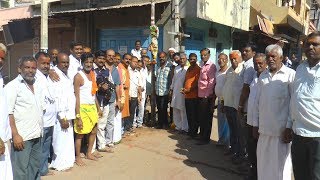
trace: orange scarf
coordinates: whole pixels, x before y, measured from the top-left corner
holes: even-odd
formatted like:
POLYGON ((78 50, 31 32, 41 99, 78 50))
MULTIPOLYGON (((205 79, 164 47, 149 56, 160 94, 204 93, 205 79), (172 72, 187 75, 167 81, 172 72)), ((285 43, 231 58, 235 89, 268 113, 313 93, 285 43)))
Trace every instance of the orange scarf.
POLYGON ((95 73, 91 70, 89 75, 90 75, 92 82, 92 90, 91 91, 92 95, 95 95, 98 89, 98 87, 96 82, 95 73))

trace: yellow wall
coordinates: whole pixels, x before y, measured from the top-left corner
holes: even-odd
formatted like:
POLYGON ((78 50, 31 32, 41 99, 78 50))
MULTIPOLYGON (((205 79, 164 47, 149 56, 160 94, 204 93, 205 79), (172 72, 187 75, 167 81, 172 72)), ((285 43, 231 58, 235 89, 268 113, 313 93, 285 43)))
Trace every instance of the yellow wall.
POLYGON ((250 0, 198 0, 197 5, 197 17, 203 19, 232 27, 233 27, 244 30, 248 30, 249 28, 250 5, 250 0))
MULTIPOLYGON (((257 20, 256 15, 260 15, 262 14, 268 17, 270 17, 274 24, 287 24, 288 22, 288 16, 295 20, 297 25, 292 25, 295 26, 301 25, 303 26, 308 25, 309 19, 309 15, 307 12, 308 8, 306 6, 306 0, 299 0, 295 1, 297 2, 296 6, 300 6, 300 8, 298 7, 294 8, 288 7, 279 7, 280 1, 281 0, 251 0, 251 6, 250 23, 250 27, 251 27, 258 24, 257 20)), ((306 29, 308 29, 307 26, 306 29)), ((300 30, 303 31, 305 30, 300 30)))

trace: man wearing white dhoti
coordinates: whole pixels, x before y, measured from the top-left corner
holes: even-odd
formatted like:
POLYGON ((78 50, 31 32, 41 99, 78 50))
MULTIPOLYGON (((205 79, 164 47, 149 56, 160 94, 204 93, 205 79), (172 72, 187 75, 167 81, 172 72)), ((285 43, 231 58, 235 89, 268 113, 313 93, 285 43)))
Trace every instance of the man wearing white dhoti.
POLYGON ((75 156, 73 126, 72 120, 75 119, 75 98, 73 84, 73 79, 68 76, 69 58, 65 53, 59 53, 57 59, 57 65, 54 69, 59 76, 61 81, 55 82, 51 81, 51 87, 54 88, 57 95, 56 101, 56 105, 58 114, 54 127, 53 138, 52 144, 54 152, 50 166, 50 168, 60 171, 66 170, 73 167, 75 159, 75 156))
POLYGON ((5 46, 1 43, 0 44, 0 176, 4 178, 6 180, 11 180, 13 179, 11 162, 10 157, 10 155, 7 142, 11 139, 11 131, 9 122, 7 106, 5 97, 3 89, 3 80, 1 74, 1 70, 4 64, 6 52, 7 51, 5 46))
POLYGON ((187 68, 186 63, 187 59, 186 54, 182 53, 181 55, 180 53, 180 65, 179 65, 175 68, 173 77, 172 82, 170 88, 170 94, 172 95, 171 106, 173 109, 173 120, 176 127, 176 130, 181 131, 188 132, 188 124, 186 111, 184 94, 182 92, 183 87, 184 89, 185 74, 186 76, 187 68))
POLYGON ((290 151, 291 145, 282 136, 283 133, 289 120, 289 105, 291 93, 290 92, 290 86, 291 86, 295 76, 295 71, 287 67, 282 64, 283 54, 282 48, 277 45, 269 45, 266 49, 266 54, 268 66, 268 69, 261 73, 260 77, 257 84, 257 93, 255 103, 256 103, 253 116, 253 126, 259 128, 259 136, 257 148, 257 160, 258 180, 276 180, 291 179, 292 171, 292 167, 290 151))

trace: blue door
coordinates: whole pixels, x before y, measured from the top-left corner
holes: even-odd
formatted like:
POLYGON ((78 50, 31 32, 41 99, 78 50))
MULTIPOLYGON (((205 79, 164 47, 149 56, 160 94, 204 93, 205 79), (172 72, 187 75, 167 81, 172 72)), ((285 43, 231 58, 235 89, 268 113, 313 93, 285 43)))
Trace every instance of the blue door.
MULTIPOLYGON (((142 45, 142 48, 148 48, 149 44, 151 43, 149 27, 141 27, 137 28, 130 28, 108 29, 104 29, 99 31, 99 38, 98 45, 99 49, 103 50, 110 49, 110 48, 115 50, 116 51, 122 50, 122 51, 126 49, 126 52, 129 53, 131 52, 131 49, 135 48, 135 42, 136 40, 140 40, 142 45)), ((162 28, 159 28, 159 49, 160 51, 163 47, 162 36, 163 32, 162 28)), ((120 53, 123 54, 123 52, 120 53)))
POLYGON ((204 38, 204 31, 199 29, 192 28, 188 28, 187 26, 186 30, 186 34, 190 35, 190 37, 185 39, 185 43, 184 41, 185 47, 185 51, 188 56, 190 53, 194 53, 197 54, 198 60, 199 62, 201 59, 200 54, 200 50, 204 48, 205 47, 204 38))

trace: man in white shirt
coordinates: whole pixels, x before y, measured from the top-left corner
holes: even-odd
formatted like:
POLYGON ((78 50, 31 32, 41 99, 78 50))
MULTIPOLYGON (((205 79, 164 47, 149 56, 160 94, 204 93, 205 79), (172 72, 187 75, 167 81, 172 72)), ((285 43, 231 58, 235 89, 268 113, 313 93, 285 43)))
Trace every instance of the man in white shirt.
POLYGON ((141 45, 141 41, 140 40, 136 40, 135 43, 135 48, 131 50, 131 55, 137 57, 139 61, 140 59, 141 61, 141 49, 142 51, 141 45))
POLYGON ((255 100, 257 93, 257 85, 258 79, 260 75, 267 67, 266 56, 262 53, 258 53, 253 57, 254 67, 256 71, 254 75, 253 80, 250 85, 250 92, 248 100, 247 122, 248 128, 247 151, 249 160, 251 165, 250 170, 248 177, 248 179, 257 179, 257 159, 256 152, 258 137, 258 129, 257 127, 253 128, 253 117, 255 105, 255 100))
POLYGON ((135 118, 134 123, 136 123, 136 127, 138 128, 142 127, 144 115, 145 108, 146 94, 146 88, 148 72, 147 68, 145 64, 145 62, 149 61, 151 59, 147 56, 142 56, 142 60, 138 62, 138 66, 141 80, 140 80, 142 84, 141 89, 141 100, 139 104, 138 102, 138 112, 136 117, 135 118))
POLYGON ((1 70, 5 62, 5 58, 7 50, 5 46, 1 42, 0 45, 0 171, 1 177, 2 177, 7 180, 11 180, 13 179, 12 168, 10 157, 9 149, 8 147, 8 143, 11 138, 11 131, 9 122, 6 97, 3 90, 3 80, 1 74, 1 70))
POLYGON ((83 45, 81 43, 77 42, 72 42, 70 45, 70 54, 69 59, 70 59, 68 72, 68 76, 73 79, 76 74, 80 71, 82 67, 81 64, 81 60, 80 58, 83 52, 83 45))
POLYGON ((56 92, 55 98, 56 102, 57 118, 55 119, 54 126, 52 146, 54 151, 50 168, 60 171, 64 171, 73 167, 75 159, 75 154, 73 126, 72 120, 75 119, 75 105, 76 101, 74 93, 73 83, 73 79, 68 76, 69 59, 68 55, 63 53, 59 53, 57 57, 57 66, 53 68, 60 78, 60 81, 56 82, 49 80, 50 87, 56 92))
POLYGON ((242 60, 241 53, 238 49, 231 52, 229 57, 231 62, 232 67, 228 69, 226 73, 226 80, 223 89, 223 93, 222 93, 224 101, 224 110, 226 115, 230 130, 230 141, 231 151, 233 155, 233 160, 238 159, 244 155, 240 148, 240 131, 239 133, 240 124, 237 119, 237 109, 239 102, 241 91, 243 85, 244 63, 242 60))
POLYGON ((142 84, 140 74, 138 70, 136 69, 138 64, 138 60, 137 57, 133 56, 132 57, 129 68, 130 80, 130 88, 129 92, 130 98, 129 106, 130 112, 130 125, 129 129, 125 129, 131 133, 135 133, 134 132, 133 128, 132 130, 134 118, 136 111, 136 109, 138 105, 141 101, 141 90, 142 84))
POLYGON ((189 128, 188 127, 188 123, 186 111, 185 100, 184 93, 183 95, 182 90, 184 87, 185 76, 188 68, 186 65, 187 58, 185 53, 181 54, 180 55, 180 61, 179 65, 175 68, 173 77, 172 82, 170 88, 171 102, 171 106, 173 110, 173 121, 175 125, 175 129, 183 133, 183 132, 187 133, 189 128))
POLYGON ((37 60, 37 66, 36 79, 43 89, 44 94, 45 92, 45 97, 46 111, 44 115, 43 116, 43 125, 42 148, 42 157, 40 171, 40 175, 43 176, 47 175, 51 175, 54 173, 50 172, 49 173, 48 164, 48 159, 51 153, 50 152, 52 142, 53 128, 54 125, 56 120, 56 109, 55 98, 57 94, 56 93, 53 88, 49 84, 50 78, 47 79, 49 73, 50 67, 50 59, 49 54, 48 54, 44 52, 39 52, 35 55, 35 59, 37 60))
POLYGON ((257 86, 257 92, 253 117, 253 126, 259 128, 259 136, 257 148, 257 161, 258 179, 262 180, 279 179, 277 180, 287 179, 291 179, 292 172, 291 167, 290 143, 283 137, 289 118, 289 105, 291 94, 290 89, 295 76, 295 71, 287 67, 282 64, 283 54, 282 48, 278 45, 269 45, 266 49, 266 54, 268 66, 269 69, 261 73, 257 86))
POLYGON ((216 73, 216 79, 215 92, 216 96, 218 99, 217 116, 218 124, 218 130, 219 140, 217 144, 217 145, 221 145, 227 147, 225 148, 229 148, 230 141, 229 128, 225 113, 221 110, 223 110, 222 105, 224 100, 223 97, 223 89, 226 79, 226 73, 229 68, 228 65, 228 57, 226 54, 222 53, 218 55, 218 63, 220 68, 216 73))
POLYGON ((290 141, 290 135, 293 130, 292 153, 292 161, 295 180, 312 179, 320 179, 320 160, 319 162, 320 154, 320 104, 320 32, 315 32, 308 35, 304 43, 304 51, 307 57, 307 60, 301 63, 296 70, 296 75, 292 87, 293 93, 291 97, 290 108, 292 122, 287 124, 288 138, 290 141))
POLYGON ((13 80, 5 86, 5 92, 7 97, 9 120, 10 118, 10 125, 12 133, 12 143, 11 158, 13 170, 13 175, 15 180, 35 179, 40 177, 40 162, 42 155, 41 138, 43 122, 42 120, 43 112, 45 109, 44 96, 43 89, 39 83, 35 80, 35 76, 37 68, 36 60, 32 57, 23 57, 19 59, 19 66, 18 70, 20 74, 13 80))

